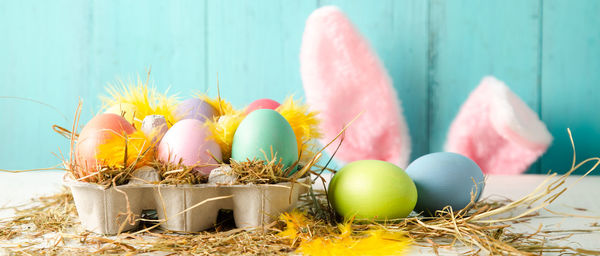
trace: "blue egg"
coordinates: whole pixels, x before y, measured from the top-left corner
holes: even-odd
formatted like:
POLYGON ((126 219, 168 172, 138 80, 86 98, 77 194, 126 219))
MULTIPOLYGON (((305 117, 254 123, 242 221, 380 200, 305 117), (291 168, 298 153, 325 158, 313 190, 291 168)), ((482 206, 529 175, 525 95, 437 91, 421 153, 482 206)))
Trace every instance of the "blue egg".
POLYGON ((439 152, 425 155, 415 160, 407 167, 406 172, 412 179, 416 186, 418 196, 415 211, 427 214, 433 214, 436 210, 440 210, 449 205, 455 211, 462 209, 470 203, 471 199, 471 192, 476 192, 475 201, 479 199, 484 186, 484 176, 480 167, 472 160, 462 155, 448 152, 439 152))

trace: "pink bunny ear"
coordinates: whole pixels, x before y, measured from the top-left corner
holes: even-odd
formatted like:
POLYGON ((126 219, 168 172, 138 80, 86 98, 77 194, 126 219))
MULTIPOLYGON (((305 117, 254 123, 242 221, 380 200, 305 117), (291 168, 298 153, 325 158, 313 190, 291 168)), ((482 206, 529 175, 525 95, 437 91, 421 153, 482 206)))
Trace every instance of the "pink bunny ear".
POLYGON ((476 162, 482 169, 484 173, 493 174, 516 174, 524 172, 535 160, 545 152, 553 139, 545 125, 538 117, 536 113, 532 110, 502 82, 493 77, 485 77, 463 105, 460 111, 450 127, 446 145, 447 151, 463 154, 476 162))
POLYGON ((388 161, 405 168, 409 160, 410 152, 410 139, 407 126, 391 80, 381 62, 371 49, 368 43, 359 33, 344 14, 337 7, 327 6, 315 10, 307 20, 303 38, 300 56, 301 66, 301 74, 307 100, 312 109, 320 112, 321 128, 324 134, 323 142, 331 140, 349 122, 361 112, 364 112, 346 131, 344 141, 336 156, 339 160, 347 162, 366 159, 374 159, 388 161))

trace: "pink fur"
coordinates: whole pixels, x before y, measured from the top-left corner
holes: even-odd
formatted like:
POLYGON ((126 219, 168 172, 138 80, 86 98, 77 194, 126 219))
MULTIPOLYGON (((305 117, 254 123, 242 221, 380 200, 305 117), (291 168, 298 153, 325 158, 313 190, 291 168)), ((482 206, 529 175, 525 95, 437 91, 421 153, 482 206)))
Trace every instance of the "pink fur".
POLYGON ((552 137, 543 122, 539 120, 537 114, 532 110, 502 82, 492 77, 485 77, 463 105, 460 111, 450 127, 446 145, 447 151, 463 154, 476 162, 486 174, 516 174, 524 172, 534 161, 544 153, 552 141, 552 137))
MULTIPOLYGON (((339 131, 358 114, 363 113, 346 131, 344 142, 336 155, 337 159, 347 162, 365 159, 376 159, 394 163, 402 167, 406 167, 410 154, 410 139, 407 126, 391 80, 382 64, 367 42, 339 9, 331 6, 316 9, 307 20, 300 53, 301 73, 307 101, 312 109, 320 112, 321 128, 324 134, 323 142, 327 142, 334 138, 339 131)), ((334 150, 334 145, 328 150, 334 150)))

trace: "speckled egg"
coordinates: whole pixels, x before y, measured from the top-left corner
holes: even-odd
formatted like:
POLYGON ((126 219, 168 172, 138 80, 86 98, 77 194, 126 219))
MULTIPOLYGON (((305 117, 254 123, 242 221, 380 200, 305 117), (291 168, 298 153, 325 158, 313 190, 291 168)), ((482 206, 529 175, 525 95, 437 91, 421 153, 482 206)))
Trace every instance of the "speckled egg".
POLYGON ((168 129, 168 126, 165 117, 161 115, 148 115, 143 119, 141 127, 142 132, 151 139, 152 144, 157 146, 168 129))

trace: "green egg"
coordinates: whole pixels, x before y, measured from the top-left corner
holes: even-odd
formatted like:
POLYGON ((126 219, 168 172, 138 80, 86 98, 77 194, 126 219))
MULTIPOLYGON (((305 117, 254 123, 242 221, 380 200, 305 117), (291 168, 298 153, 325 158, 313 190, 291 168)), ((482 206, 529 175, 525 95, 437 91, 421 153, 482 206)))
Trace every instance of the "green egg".
POLYGON ((232 159, 240 162, 254 159, 271 160, 271 150, 283 164, 286 169, 298 160, 298 148, 296 138, 293 129, 284 117, 274 110, 268 109, 260 109, 252 112, 242 121, 235 132, 232 147, 232 159))
POLYGON ((417 192, 415 184, 403 169, 391 163, 377 160, 361 160, 347 164, 334 175, 328 187, 328 197, 334 209, 341 215, 346 218, 355 217, 356 220, 369 220, 382 221, 407 217, 413 210, 416 204, 417 198, 417 192))

